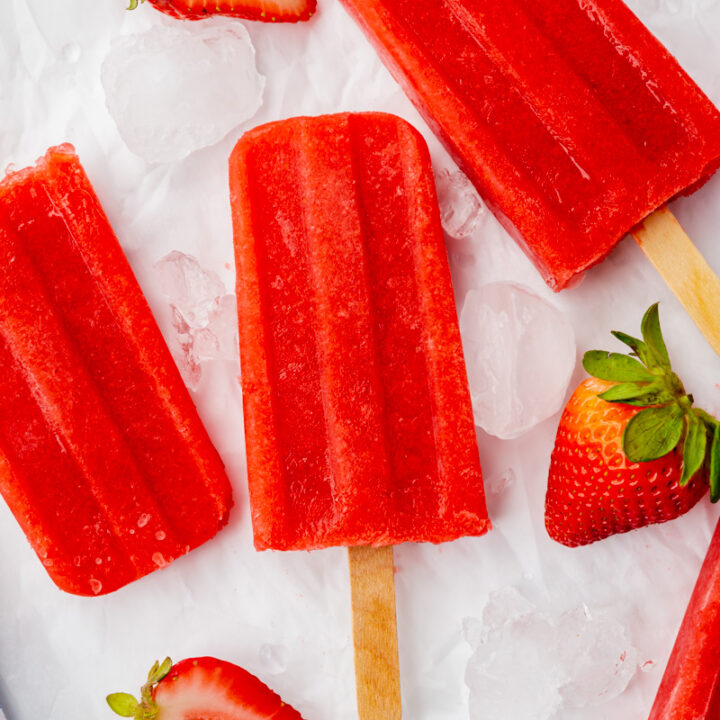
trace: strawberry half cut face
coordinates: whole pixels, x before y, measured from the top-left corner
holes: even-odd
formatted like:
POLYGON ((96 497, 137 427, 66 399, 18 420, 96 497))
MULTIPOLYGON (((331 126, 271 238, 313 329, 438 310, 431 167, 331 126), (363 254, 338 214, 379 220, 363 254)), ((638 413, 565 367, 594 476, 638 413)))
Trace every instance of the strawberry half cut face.
MULTIPOLYGON (((162 12, 180 19, 197 20, 205 18, 211 15, 223 15, 267 22, 295 22, 308 20, 314 13, 316 9, 316 0, 149 0, 152 5, 162 12)), ((137 5, 137 0, 130 5, 137 5)))
POLYGON ((144 720, 303 720, 301 715, 254 675, 231 663, 210 657, 199 657, 184 660, 174 665, 167 659, 161 664, 155 663, 148 676, 148 681, 142 688, 140 702, 127 693, 114 693, 108 697, 108 704, 118 715, 144 720))

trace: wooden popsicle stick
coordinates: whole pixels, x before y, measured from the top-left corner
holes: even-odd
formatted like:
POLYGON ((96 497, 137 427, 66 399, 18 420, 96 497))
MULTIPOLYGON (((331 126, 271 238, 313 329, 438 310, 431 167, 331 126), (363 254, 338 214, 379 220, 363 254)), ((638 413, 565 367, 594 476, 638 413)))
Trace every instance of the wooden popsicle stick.
POLYGON ((366 547, 348 547, 350 579, 357 702, 359 720, 402 720, 394 583, 393 548, 389 546, 380 548, 366 547))
POLYGON ((652 263, 718 355, 720 355, 720 281, 669 210, 665 206, 656 211, 630 232, 646 256, 652 263))

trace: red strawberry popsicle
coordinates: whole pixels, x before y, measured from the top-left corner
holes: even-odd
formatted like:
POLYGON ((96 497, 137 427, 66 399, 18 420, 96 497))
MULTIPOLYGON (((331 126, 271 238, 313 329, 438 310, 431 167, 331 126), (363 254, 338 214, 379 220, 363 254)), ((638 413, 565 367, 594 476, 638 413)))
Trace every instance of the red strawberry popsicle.
POLYGON ((720 717, 720 523, 714 534, 683 620, 657 695, 648 720, 715 720, 720 717))
POLYGON ((463 356, 428 151, 420 135, 401 119, 378 112, 292 119, 259 127, 243 135, 231 158, 231 185, 235 238, 242 375, 253 526, 257 549, 313 549, 337 545, 388 545, 411 541, 440 542, 483 533, 489 528, 463 356))
POLYGON ((163 566, 214 536, 227 520, 232 494, 221 460, 212 445, 117 240, 71 145, 51 148, 36 166, 9 175, 0 184, 0 405, 0 490, 53 581, 64 591, 81 595, 105 594, 163 566))
MULTIPOLYGON (((386 114, 368 113, 292 119, 261 126, 243 136, 231 157, 230 171, 235 240, 243 395, 252 515, 256 548, 315 549, 334 545, 385 546, 410 541, 440 542, 484 533, 491 527, 486 510, 470 399, 429 154, 421 136, 403 120, 386 114)), ((392 553, 352 547, 350 554, 356 629, 356 671, 368 656, 387 663, 368 684, 358 671, 358 696, 361 718, 399 718, 399 697, 385 704, 374 704, 393 681, 398 661, 381 641, 373 652, 359 636, 387 629, 386 640, 394 631, 392 553), (370 617, 358 611, 364 600, 359 584, 379 578, 370 617)))
POLYGON ((720 283, 667 209, 654 212, 679 193, 693 191, 720 166, 720 113, 674 59, 621 0, 342 0, 376 47, 384 62, 504 225, 513 234, 551 287, 560 290, 602 259, 630 231, 715 349, 720 354, 720 328, 709 308, 720 306, 720 283))

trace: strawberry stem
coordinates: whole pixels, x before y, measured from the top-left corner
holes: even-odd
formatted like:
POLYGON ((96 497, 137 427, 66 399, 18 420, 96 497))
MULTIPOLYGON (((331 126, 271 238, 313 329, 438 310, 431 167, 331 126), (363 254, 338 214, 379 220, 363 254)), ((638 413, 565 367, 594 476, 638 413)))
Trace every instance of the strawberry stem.
POLYGON ((149 671, 146 682, 141 689, 141 701, 136 700, 132 695, 125 693, 113 693, 107 696, 106 700, 111 709, 120 716, 133 718, 137 720, 154 720, 158 719, 159 709, 153 698, 153 692, 155 687, 170 671, 172 667, 172 660, 168 656, 161 665, 157 660, 149 671))

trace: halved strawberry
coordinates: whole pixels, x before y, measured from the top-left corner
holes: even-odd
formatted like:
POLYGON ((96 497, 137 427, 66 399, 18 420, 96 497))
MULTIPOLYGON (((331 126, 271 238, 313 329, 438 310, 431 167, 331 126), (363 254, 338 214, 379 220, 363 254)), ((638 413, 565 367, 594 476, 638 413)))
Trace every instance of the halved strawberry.
MULTIPOLYGON (((223 15, 267 22, 296 22, 309 20, 316 10, 316 0, 148 0, 151 4, 164 13, 180 19, 199 20, 212 15, 223 15)), ((133 9, 146 0, 130 0, 129 9, 133 9)))
POLYGON ((236 665, 210 657, 199 657, 184 660, 174 665, 168 657, 162 664, 156 662, 148 675, 148 680, 141 690, 141 700, 127 693, 113 693, 106 698, 112 710, 122 717, 129 717, 140 720, 303 720, 301 715, 256 677, 236 665))
POLYGON ((633 350, 630 356, 593 350, 585 354, 582 365, 594 378, 586 380, 575 390, 560 420, 550 466, 545 512, 546 529, 552 538, 568 546, 587 544, 613 534, 672 519, 690 510, 707 491, 709 483, 713 503, 720 498, 720 423, 706 412, 693 407, 693 401, 672 369, 660 329, 657 303, 644 314, 641 340, 619 332, 612 333, 633 350))

